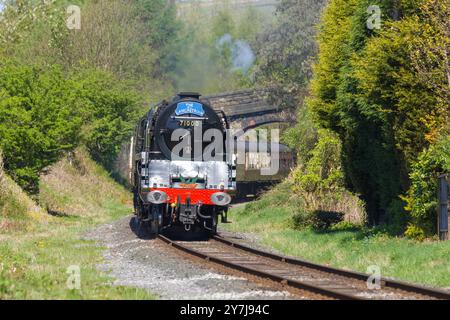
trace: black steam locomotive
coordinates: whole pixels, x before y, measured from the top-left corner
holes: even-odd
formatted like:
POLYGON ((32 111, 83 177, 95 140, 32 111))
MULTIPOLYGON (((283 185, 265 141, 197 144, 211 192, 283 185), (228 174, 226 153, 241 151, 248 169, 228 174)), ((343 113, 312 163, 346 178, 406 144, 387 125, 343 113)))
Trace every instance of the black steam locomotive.
MULTIPOLYGON (((183 226, 186 231, 201 229, 216 233, 219 216, 225 221, 228 208, 237 190, 236 177, 240 178, 238 185, 242 190, 239 194, 244 197, 257 191, 256 184, 266 185, 280 180, 287 175, 293 164, 292 155, 285 145, 279 148, 280 169, 275 176, 258 176, 258 167, 267 162, 262 155, 256 154, 250 143, 235 146, 229 134, 230 130, 225 113, 215 110, 207 101, 201 100, 199 93, 180 93, 169 102, 164 101, 152 108, 139 122, 131 141, 130 156, 130 181, 133 188, 135 213, 138 221, 148 223, 153 233, 159 233, 162 229, 174 226, 183 226), (245 160, 237 166, 237 157, 245 147, 245 160)), ((269 149, 273 146, 269 143, 269 149)))

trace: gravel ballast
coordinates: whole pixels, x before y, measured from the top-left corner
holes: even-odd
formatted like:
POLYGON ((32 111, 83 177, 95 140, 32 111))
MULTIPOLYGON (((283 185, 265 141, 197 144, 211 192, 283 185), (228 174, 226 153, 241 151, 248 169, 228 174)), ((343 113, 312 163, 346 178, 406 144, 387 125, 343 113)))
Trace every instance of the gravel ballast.
POLYGON ((108 272, 115 280, 113 284, 143 288, 163 299, 214 299, 219 300, 242 299, 299 299, 299 297, 293 297, 289 292, 275 289, 260 283, 254 282, 240 276, 236 276, 220 272, 200 262, 195 262, 175 252, 159 241, 138 236, 133 217, 127 217, 115 222, 100 226, 92 230, 86 235, 87 239, 94 240, 100 245, 106 247, 104 254, 104 262, 98 269, 108 272))

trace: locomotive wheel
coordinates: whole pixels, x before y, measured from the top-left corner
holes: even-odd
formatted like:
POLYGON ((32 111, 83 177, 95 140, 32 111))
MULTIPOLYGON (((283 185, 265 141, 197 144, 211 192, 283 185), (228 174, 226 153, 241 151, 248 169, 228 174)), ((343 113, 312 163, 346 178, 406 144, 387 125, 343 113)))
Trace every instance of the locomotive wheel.
POLYGON ((135 222, 137 225, 137 234, 141 239, 141 237, 146 238, 148 235, 148 223, 141 220, 142 219, 136 218, 135 217, 135 222))
POLYGON ((157 220, 155 220, 148 222, 150 231, 150 233, 153 235, 157 235, 159 233, 160 229, 159 224, 157 220))

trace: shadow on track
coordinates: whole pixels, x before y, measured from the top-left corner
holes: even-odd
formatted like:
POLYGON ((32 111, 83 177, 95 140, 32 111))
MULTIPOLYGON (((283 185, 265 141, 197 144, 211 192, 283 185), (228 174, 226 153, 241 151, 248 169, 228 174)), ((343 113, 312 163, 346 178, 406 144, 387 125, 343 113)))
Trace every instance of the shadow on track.
POLYGON ((130 220, 129 224, 130 228, 136 236, 140 239, 144 240, 148 240, 155 239, 156 235, 151 233, 150 226, 146 223, 140 222, 135 218, 137 217, 132 217, 130 220))
MULTIPOLYGON (((205 230, 201 230, 200 228, 192 228, 192 231, 186 232, 182 226, 173 226, 162 231, 161 234, 173 240, 180 241, 208 241, 211 236, 209 232, 205 230)), ((140 223, 135 217, 131 217, 129 224, 130 228, 133 232, 139 239, 146 240, 156 239, 156 234, 152 234, 150 227, 147 223, 140 223)))

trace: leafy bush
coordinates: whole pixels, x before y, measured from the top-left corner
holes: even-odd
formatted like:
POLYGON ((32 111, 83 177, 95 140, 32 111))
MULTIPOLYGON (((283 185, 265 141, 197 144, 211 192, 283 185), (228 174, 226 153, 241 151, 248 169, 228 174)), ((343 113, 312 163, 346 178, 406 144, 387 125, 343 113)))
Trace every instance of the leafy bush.
POLYGON ((304 170, 296 171, 294 176, 299 188, 300 188, 308 192, 312 192, 325 189, 335 189, 343 186, 343 174, 340 165, 340 158, 341 146, 339 138, 331 131, 324 129, 318 129, 318 140, 313 149, 309 152, 310 158, 305 165, 304 170))
POLYGON ((105 72, 90 69, 80 70, 69 77, 65 76, 59 66, 42 67, 21 65, 11 61, 6 61, 0 64, 0 148, 4 151, 5 163, 5 170, 26 190, 31 193, 37 193, 39 175, 43 169, 57 161, 63 154, 73 149, 81 142, 85 144, 94 158, 106 167, 110 166, 124 140, 131 132, 137 117, 139 96, 125 84, 121 83, 113 76, 105 72))
POLYGON ((402 197, 407 203, 406 210, 410 212, 412 221, 411 228, 416 227, 413 231, 419 228, 428 236, 436 233, 436 213, 437 205, 438 177, 439 174, 450 172, 450 136, 448 135, 439 139, 437 143, 421 153, 417 160, 412 166, 410 175, 411 185, 406 196, 402 197))
POLYGON ((398 220, 404 212, 395 202, 409 187, 409 171, 421 151, 433 143, 448 122, 448 79, 444 65, 448 64, 448 16, 450 7, 437 0, 411 1, 378 1, 383 13, 382 29, 369 30, 365 24, 369 16, 367 9, 372 3, 367 0, 359 1, 333 0, 328 3, 323 16, 318 37, 319 45, 319 55, 311 85, 312 91, 308 104, 321 125, 337 133, 342 143, 342 167, 349 190, 360 194, 366 203, 370 224, 376 224, 398 220))
POLYGON ((52 67, 48 68, 16 65, 13 61, 7 61, 0 64, 0 148, 4 151, 5 163, 5 168, 20 185, 33 194, 37 190, 39 173, 47 166, 59 159, 63 153, 74 148, 78 141, 81 119, 77 111, 79 103, 72 91, 73 85, 71 81, 66 79, 58 67, 52 67))
POLYGON ((87 69, 76 72, 72 77, 75 83, 74 94, 78 97, 80 104, 80 108, 79 112, 84 124, 81 131, 81 139, 88 149, 92 157, 106 168, 111 169, 112 164, 120 150, 121 145, 130 135, 139 116, 139 112, 141 97, 125 82, 119 81, 116 77, 109 73, 93 69, 87 69))
POLYGON ((425 239, 425 233, 423 229, 417 226, 410 224, 407 228, 405 232, 405 236, 411 239, 422 241, 425 239))

